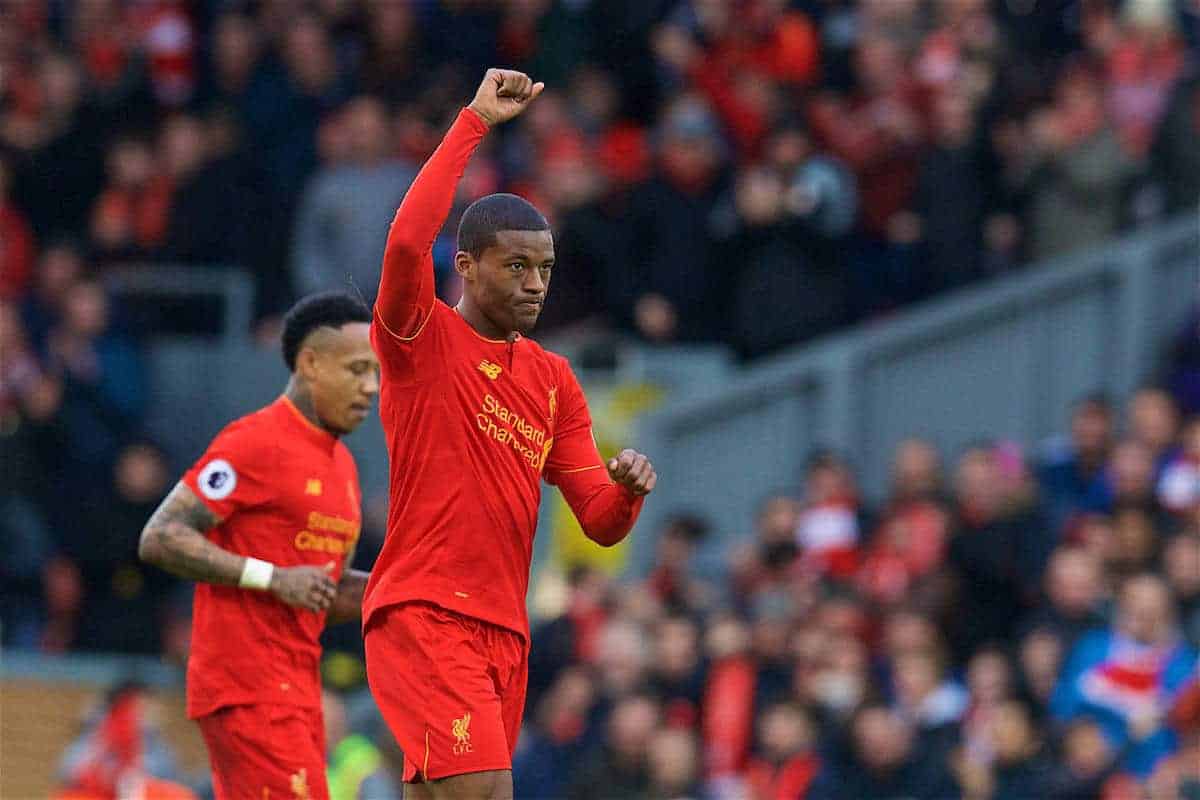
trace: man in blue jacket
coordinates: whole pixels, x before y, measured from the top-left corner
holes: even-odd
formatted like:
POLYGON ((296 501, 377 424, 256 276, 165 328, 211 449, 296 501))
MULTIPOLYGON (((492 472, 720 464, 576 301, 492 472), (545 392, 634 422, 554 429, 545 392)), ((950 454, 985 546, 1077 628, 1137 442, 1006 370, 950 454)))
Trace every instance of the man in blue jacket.
POLYGON ((1124 767, 1140 777, 1147 777, 1160 759, 1176 750, 1177 739, 1163 719, 1196 662, 1196 655, 1186 646, 1176 623, 1170 589, 1160 577, 1148 573, 1130 577, 1121 588, 1115 623, 1110 629, 1095 631, 1084 636, 1072 651, 1051 702, 1052 714, 1063 723, 1083 717, 1094 718, 1114 745, 1124 753, 1124 767))

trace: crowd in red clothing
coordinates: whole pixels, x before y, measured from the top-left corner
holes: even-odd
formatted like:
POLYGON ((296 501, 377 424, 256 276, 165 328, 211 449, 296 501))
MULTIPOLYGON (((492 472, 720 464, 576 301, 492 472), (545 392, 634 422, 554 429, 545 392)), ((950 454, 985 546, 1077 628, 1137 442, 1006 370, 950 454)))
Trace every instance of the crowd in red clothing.
POLYGON ((857 492, 852 467, 831 452, 813 455, 803 486, 765 499, 749 536, 731 539, 718 574, 701 573, 697 556, 713 533, 700 518, 677 515, 659 532, 657 565, 642 584, 618 586, 585 567, 572 574, 564 612, 533 630, 529 720, 515 768, 517 791, 531 797, 948 798, 1119 798, 1184 796, 1200 784, 1200 504, 1195 421, 1183 423, 1170 393, 1147 387, 1120 412, 1100 396, 1083 398, 1073 411, 1070 433, 1027 455, 1013 443, 982 441, 959 454, 949 475, 936 448, 915 438, 896 448, 887 500, 872 509, 857 492))
MULTIPOLYGON (((239 266, 257 276, 260 318, 268 319, 315 279, 304 270, 313 237, 329 236, 355 276, 377 269, 374 222, 345 200, 327 203, 335 221, 302 211, 325 182, 389 208, 406 186, 372 185, 358 155, 352 100, 367 96, 383 101, 382 149, 370 165, 392 164, 400 184, 435 145, 474 76, 493 63, 528 70, 551 87, 538 107, 477 160, 461 202, 506 188, 531 197, 554 221, 565 265, 546 326, 594 320, 652 341, 724 341, 753 356, 1045 256, 1061 254, 1193 205, 1200 188, 1193 60, 1200 20, 1191 5, 1158 0, 1091 0, 1030 4, 964 0, 619 0, 475 0, 236 0, 214 4, 171 0, 92 0, 84 4, 20 3, 8 12, 0 40, 0 292, 21 299, 36 282, 36 255, 66 236, 82 246, 90 269, 148 261, 239 266)), ((454 294, 447 237, 437 249, 444 294, 454 294)))
MULTIPOLYGON (((136 536, 172 474, 160 450, 138 439, 147 381, 136 343, 161 331, 142 328, 102 290, 112 269, 164 264, 239 266, 255 276, 262 329, 296 294, 355 275, 364 292, 375 285, 386 220, 486 66, 523 68, 550 87, 531 111, 488 143, 469 167, 456 208, 494 190, 522 192, 554 222, 559 260, 546 328, 589 322, 652 342, 719 341, 751 358, 1046 257, 1058 256, 1194 206, 1200 194, 1200 16, 1193 4, 1153 0, 1073 0, 1063 3, 966 0, 90 0, 8 4, 0 16, 0 464, 0 525, 5 646, 185 653, 173 583, 136 565, 136 536)), ((586 569, 573 574, 566 612, 536 631, 528 727, 515 771, 522 796, 677 796, 834 797, 1126 797, 1138 786, 1165 798, 1200 778, 1194 656, 1182 643, 1198 644, 1200 428, 1179 418, 1200 409, 1200 355, 1193 332, 1179 343, 1170 394, 1140 393, 1122 426, 1101 397, 1080 402, 1066 442, 1035 455, 987 442, 960 455, 948 481, 935 450, 915 440, 897 450, 891 495, 869 510, 849 465, 832 453, 815 456, 803 488, 768 499, 722 575, 700 574, 692 563, 705 523, 681 516, 660 533, 657 571, 633 591, 586 569), (1175 668, 1190 657, 1192 674, 1177 686, 1175 668)), ((441 293, 452 296, 453 217, 434 249, 441 293)))

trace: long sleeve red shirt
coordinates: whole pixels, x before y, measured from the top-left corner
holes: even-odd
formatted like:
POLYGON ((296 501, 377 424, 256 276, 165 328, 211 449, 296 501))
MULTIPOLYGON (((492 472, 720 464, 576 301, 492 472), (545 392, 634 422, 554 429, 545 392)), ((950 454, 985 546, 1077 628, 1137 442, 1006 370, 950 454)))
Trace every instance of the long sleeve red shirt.
POLYGON ((605 546, 620 542, 633 526, 642 505, 641 498, 611 481, 594 441, 586 399, 567 361, 523 337, 512 342, 483 338, 454 310, 435 297, 431 247, 451 208, 458 180, 488 127, 474 112, 464 108, 405 196, 389 231, 371 337, 382 366, 380 412, 390 457, 390 499, 388 532, 364 595, 364 626, 382 607, 413 600, 426 601, 527 635, 526 594, 543 479, 558 486, 589 537, 605 546))

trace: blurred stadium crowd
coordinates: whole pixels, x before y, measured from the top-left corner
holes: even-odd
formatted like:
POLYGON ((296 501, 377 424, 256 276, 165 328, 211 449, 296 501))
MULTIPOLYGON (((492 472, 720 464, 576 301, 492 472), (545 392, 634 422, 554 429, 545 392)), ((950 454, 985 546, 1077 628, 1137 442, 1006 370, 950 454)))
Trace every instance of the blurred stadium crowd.
MULTIPOLYGON (((751 798, 758 800, 901 798, 1169 800, 1196 797, 1200 780, 1200 417, 1185 417, 1171 392, 1146 387, 1122 410, 1100 395, 1082 398, 1072 410, 1070 430, 1027 455, 1013 442, 980 441, 945 468, 935 447, 914 438, 895 451, 887 499, 873 508, 858 494, 853 468, 833 453, 814 453, 801 487, 771 493, 723 561, 727 571, 718 579, 700 576, 694 556, 711 532, 703 519, 677 514, 658 533, 655 567, 643 581, 620 584, 589 566, 573 569, 551 612, 533 627, 527 721, 513 766, 518 796, 536 798, 751 798)), ((330 631, 326 713, 334 797, 394 798, 401 761, 364 684, 358 631, 351 627, 330 631)), ((81 753, 112 753, 100 716, 69 752, 64 765, 82 775, 91 764, 81 753)), ((147 725, 145 752, 156 757, 161 777, 178 778, 164 744, 147 725)), ((379 528, 363 532, 367 551, 378 544, 379 528)))
MULTIPOLYGON (((1083 247, 1195 205, 1200 193, 1200 6, 1167 0, 404 0, 27 1, 0 5, 0 462, 4 646, 187 656, 188 594, 170 578, 136 563, 136 535, 176 473, 158 448, 140 436, 146 380, 138 344, 157 332, 138 325, 105 291, 106 274, 168 263, 243 267, 255 276, 259 337, 270 343, 278 314, 298 294, 353 283, 371 297, 387 226, 411 177, 488 65, 522 68, 551 87, 525 117, 487 142, 468 170, 460 206, 490 191, 512 190, 531 198, 554 222, 560 264, 545 327, 614 329, 649 342, 724 342, 750 358, 959 286, 1083 247)), ((915 441, 898 450, 892 496, 873 510, 856 494, 852 469, 833 454, 814 456, 805 487, 769 499, 720 580, 700 580, 687 566, 706 524, 683 516, 659 534, 660 564, 647 584, 618 590, 596 571, 572 573, 566 613, 535 631, 528 726, 516 768, 518 792, 535 797, 681 797, 751 790, 754 798, 916 796, 1133 797, 1140 781, 1164 798, 1200 777, 1200 703, 1194 647, 1200 644, 1200 425, 1186 420, 1200 408, 1200 354, 1188 336, 1170 392, 1144 391, 1122 412, 1096 397, 1080 402, 1065 441, 1027 458, 1013 445, 983 444, 964 453, 944 480, 936 452, 915 441)), ((442 296, 452 297, 453 219, 434 250, 442 296)), ((351 726, 378 735, 349 696, 351 726)), ((353 630, 331 641, 353 654, 353 630)))
MULTIPOLYGON (((657 341, 727 341, 752 356, 1025 263, 1105 240, 1119 230, 1191 206, 1200 188, 1193 51, 1200 42, 1200 10, 1176 0, 621 0, 207 0, 87 0, 75 3, 36 1, 6 4, 0 38, 0 208, 0 291, 7 300, 62 302, 45 260, 78 253, 88 274, 101 274, 115 264, 161 262, 238 265, 256 275, 260 317, 270 320, 295 294, 354 281, 366 294, 373 292, 384 231, 416 165, 428 155, 483 68, 496 63, 527 70, 551 87, 533 113, 492 139, 470 170, 462 202, 501 188, 524 193, 552 217, 563 265, 547 327, 594 320, 657 341)), ((448 272, 453 237, 445 236, 437 250, 438 266, 448 272)))

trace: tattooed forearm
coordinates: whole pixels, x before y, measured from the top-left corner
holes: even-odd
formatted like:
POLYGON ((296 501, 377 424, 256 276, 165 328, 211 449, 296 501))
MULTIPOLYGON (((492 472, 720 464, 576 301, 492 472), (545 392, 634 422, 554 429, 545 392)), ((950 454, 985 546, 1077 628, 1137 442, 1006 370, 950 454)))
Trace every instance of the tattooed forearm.
POLYGON ((139 558, 178 576, 192 580, 227 585, 237 585, 246 559, 221 548, 207 539, 203 534, 221 521, 184 484, 179 482, 156 510, 142 531, 139 546, 139 558))
POLYGON ((363 595, 369 576, 368 572, 346 568, 343 572, 337 588, 337 594, 329 610, 327 625, 334 625, 360 618, 363 595))

